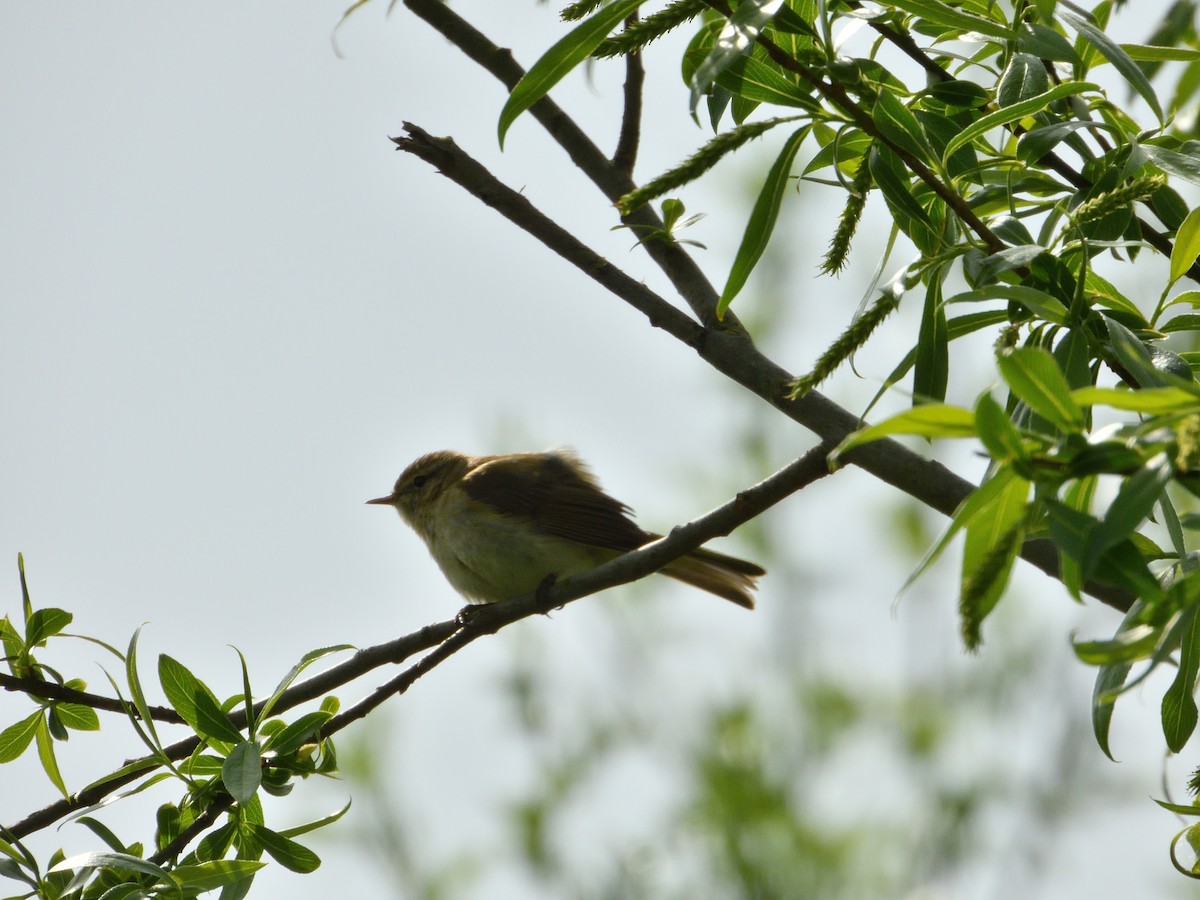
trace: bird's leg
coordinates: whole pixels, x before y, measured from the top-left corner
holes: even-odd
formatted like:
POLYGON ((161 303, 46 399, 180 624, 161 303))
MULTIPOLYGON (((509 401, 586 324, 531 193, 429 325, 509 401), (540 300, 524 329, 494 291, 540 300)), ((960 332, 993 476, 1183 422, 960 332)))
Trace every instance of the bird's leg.
MULTIPOLYGON (((557 580, 557 575, 552 572, 545 577, 538 586, 535 591, 535 598, 544 615, 548 615, 554 607, 549 597, 550 592, 557 580)), ((558 608, 562 608, 560 604, 558 608)))

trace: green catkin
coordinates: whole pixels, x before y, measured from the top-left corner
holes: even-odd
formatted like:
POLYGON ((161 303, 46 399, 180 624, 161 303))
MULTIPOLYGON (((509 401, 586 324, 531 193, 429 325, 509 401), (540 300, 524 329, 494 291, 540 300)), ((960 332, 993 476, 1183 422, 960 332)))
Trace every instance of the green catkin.
POLYGON ((623 31, 603 41, 591 56, 597 58, 607 58, 639 52, 655 40, 696 17, 708 7, 702 0, 677 0, 664 9, 630 25, 623 31))
POLYGON ((721 158, 777 125, 795 121, 797 116, 770 119, 748 123, 716 136, 679 166, 663 174, 619 199, 617 205, 622 214, 627 214, 653 200, 697 178, 715 165, 721 158))
POLYGON ((822 274, 838 274, 843 270, 848 259, 850 247, 864 208, 867 194, 872 183, 868 162, 870 147, 866 150, 849 188, 848 196, 828 251, 820 267, 822 274))
POLYGON ((807 394, 818 386, 839 366, 865 343, 874 331, 899 305, 899 298, 891 292, 885 292, 841 334, 818 360, 811 372, 789 384, 787 399, 794 400, 807 394))

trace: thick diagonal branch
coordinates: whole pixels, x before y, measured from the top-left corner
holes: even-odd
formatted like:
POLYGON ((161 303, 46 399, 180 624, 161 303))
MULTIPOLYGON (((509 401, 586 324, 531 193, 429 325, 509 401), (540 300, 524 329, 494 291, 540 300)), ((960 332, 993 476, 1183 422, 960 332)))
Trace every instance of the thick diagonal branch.
MULTIPOLYGON (((815 392, 789 400, 789 386, 796 377, 760 353, 745 333, 703 327, 646 286, 617 268, 537 209, 524 195, 506 186, 449 138, 435 138, 413 124, 405 123, 406 136, 393 139, 399 149, 419 157, 524 230, 646 316, 652 326, 663 329, 697 352, 705 361, 829 443, 836 444, 863 424, 857 417, 815 392)), ((923 457, 888 439, 861 446, 846 456, 847 460, 946 515, 951 515, 975 487, 939 463, 923 457)), ((1051 543, 1033 540, 1024 546, 1022 556, 1054 578, 1058 576, 1058 556, 1051 543)), ((1126 592, 1101 585, 1089 585, 1088 591, 1106 603, 1124 611, 1133 601, 1126 592)))

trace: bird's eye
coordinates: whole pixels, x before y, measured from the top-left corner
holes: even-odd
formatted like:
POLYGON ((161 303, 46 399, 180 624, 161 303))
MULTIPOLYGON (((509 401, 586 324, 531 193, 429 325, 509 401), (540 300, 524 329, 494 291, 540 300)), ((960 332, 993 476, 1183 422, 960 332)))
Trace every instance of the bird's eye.
POLYGON ((427 483, 429 476, 422 474, 414 477, 412 482, 415 488, 419 488, 423 487, 427 483))

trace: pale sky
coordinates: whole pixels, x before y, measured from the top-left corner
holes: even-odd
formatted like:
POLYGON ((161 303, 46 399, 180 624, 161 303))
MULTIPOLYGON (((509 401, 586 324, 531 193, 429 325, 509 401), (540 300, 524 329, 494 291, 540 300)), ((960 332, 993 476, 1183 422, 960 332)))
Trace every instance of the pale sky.
MULTIPOLYGON (((402 7, 366 6, 336 33, 343 59, 330 46, 342 4, 5 4, 0 69, 1 148, 0 383, 0 611, 19 611, 15 554, 23 551, 35 604, 73 610, 73 630, 123 646, 141 623, 147 680, 160 651, 181 659, 223 694, 240 688, 234 644, 244 651, 263 692, 306 650, 329 643, 372 644, 451 616, 460 604, 414 536, 389 511, 367 506, 415 455, 444 446, 480 453, 570 444, 589 460, 605 485, 655 530, 699 515, 810 446, 812 438, 780 418, 760 469, 738 461, 723 475, 728 433, 761 406, 636 314, 386 139, 407 119, 458 143, 636 277, 661 283, 613 215, 527 117, 513 127, 502 155, 494 137, 503 91, 402 7)), ((913 602, 891 607, 911 563, 885 538, 897 498, 849 472, 767 519, 808 581, 766 580, 755 614, 664 584, 642 593, 648 623, 683 629, 682 649, 657 662, 661 691, 688 685, 685 707, 723 696, 787 653, 791 634, 810 617, 864 632, 820 650, 831 666, 873 671, 967 665, 955 638, 952 562, 913 602)), ((602 690, 608 678, 592 612, 581 605, 479 643, 404 697, 394 776, 420 809, 432 854, 453 846, 465 834, 491 841, 486 819, 511 786, 537 776, 511 739, 493 687, 527 640, 548 645, 563 674, 562 692, 602 690)), ((795 282, 749 284, 743 309, 754 313, 756 289, 791 298, 761 342, 784 366, 802 371, 849 317, 876 261, 868 251, 839 282, 812 277, 836 210, 813 200, 792 228, 795 282)), ((1165 876, 1166 842, 1176 823, 1142 797, 1156 794, 1153 692, 1117 713, 1127 776, 1142 792, 1124 816, 1144 816, 1146 840, 1123 843, 1093 882, 1077 867, 1094 858, 1093 834, 1069 835, 1053 897, 1165 876), (1146 748, 1122 730, 1151 729, 1146 748)), ((690 234, 710 247, 699 259, 719 284, 749 209, 735 163, 725 179, 688 191, 689 210, 709 214, 690 234)), ((644 152, 643 178, 679 161, 705 136, 688 119, 671 50, 649 58, 657 82, 647 117, 666 134, 644 152)), ((324 867, 306 878, 273 867, 256 896, 325 897, 334 889, 378 896, 381 876, 337 841, 316 837, 324 867)), ((1079 613, 1056 587, 1034 574, 1022 579, 1050 612, 1078 706, 1088 708, 1090 674, 1069 660, 1068 627, 1110 632, 1118 618, 1102 608, 1079 613)), ((611 147, 620 69, 611 63, 566 83, 555 95, 611 147)), ((550 8, 526 3, 519 41, 503 30, 496 3, 454 5, 528 64, 560 34, 550 8)), ((62 757, 72 787, 100 774, 94 764, 138 753, 114 719, 100 736, 76 736, 62 757)), ((0 769, 1 821, 7 822, 53 799, 25 760, 0 769)), ((299 784, 310 797, 268 824, 284 827, 340 807, 354 786, 299 784)), ((57 650, 63 671, 107 692, 94 647, 82 643, 57 650)), ((88 832, 70 825, 49 839, 75 853, 90 846, 88 832)), ((25 700, 1 694, 0 727, 24 714, 25 700)), ((861 405, 878 383, 847 386, 841 400, 861 405)), ((340 691, 344 704, 367 692, 382 676, 340 691)), ((978 465, 964 453, 960 470, 974 478, 978 465)))

